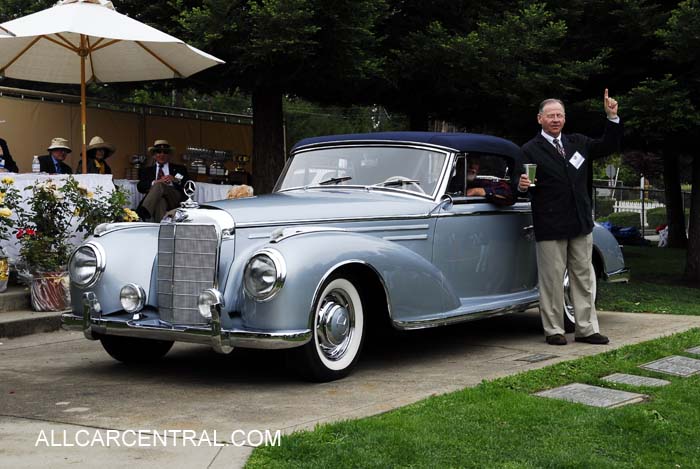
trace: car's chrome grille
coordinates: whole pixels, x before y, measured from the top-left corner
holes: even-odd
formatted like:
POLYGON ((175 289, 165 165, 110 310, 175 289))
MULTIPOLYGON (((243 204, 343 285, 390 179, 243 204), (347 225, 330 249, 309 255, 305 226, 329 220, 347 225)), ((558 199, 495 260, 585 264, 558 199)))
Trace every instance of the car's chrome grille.
POLYGON ((159 231, 157 276, 158 302, 161 319, 176 324, 199 324, 205 322, 198 311, 197 302, 199 294, 206 288, 212 288, 215 284, 217 261, 218 239, 215 227, 211 225, 179 224, 162 224, 159 231))

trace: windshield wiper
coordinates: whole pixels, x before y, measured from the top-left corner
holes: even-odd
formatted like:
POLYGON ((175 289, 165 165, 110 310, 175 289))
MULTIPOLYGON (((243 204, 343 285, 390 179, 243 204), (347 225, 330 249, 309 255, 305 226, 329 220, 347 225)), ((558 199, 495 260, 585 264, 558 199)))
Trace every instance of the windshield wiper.
POLYGON ((391 187, 402 186, 412 184, 420 185, 420 181, 419 180, 407 179, 395 179, 397 180, 385 181, 381 182, 375 185, 377 185, 385 187, 391 187))
POLYGON ((337 184, 341 182, 347 181, 352 179, 352 177, 348 176, 344 177, 336 177, 325 180, 318 183, 320 185, 324 185, 337 184))

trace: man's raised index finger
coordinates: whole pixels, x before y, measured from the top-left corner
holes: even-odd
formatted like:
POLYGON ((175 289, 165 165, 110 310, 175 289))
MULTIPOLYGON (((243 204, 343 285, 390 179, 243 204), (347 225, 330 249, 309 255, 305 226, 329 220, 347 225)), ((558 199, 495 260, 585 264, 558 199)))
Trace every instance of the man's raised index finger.
POLYGON ((604 99, 606 99, 607 101, 608 97, 608 89, 606 88, 604 92, 604 99))

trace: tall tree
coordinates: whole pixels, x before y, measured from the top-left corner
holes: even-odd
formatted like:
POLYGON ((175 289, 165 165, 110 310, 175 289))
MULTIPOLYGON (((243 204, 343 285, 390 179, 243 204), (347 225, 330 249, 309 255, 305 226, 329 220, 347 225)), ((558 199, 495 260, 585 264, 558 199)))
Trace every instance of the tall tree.
POLYGON ((631 90, 625 97, 630 116, 627 120, 628 127, 637 134, 637 138, 645 149, 654 151, 663 157, 664 169, 664 184, 666 195, 667 214, 669 230, 669 247, 686 248, 685 222, 680 185, 679 158, 688 135, 698 124, 698 113, 689 97, 689 93, 672 76, 668 75, 661 79, 647 79, 631 90))
POLYGON ((205 73, 212 89, 226 89, 237 85, 252 95, 254 123, 254 151, 255 185, 258 192, 270 192, 284 164, 284 155, 282 98, 284 94, 294 94, 301 91, 326 99, 335 92, 340 96, 350 96, 346 89, 352 88, 354 80, 376 69, 377 64, 368 52, 374 48, 374 22, 383 12, 383 1, 316 0, 204 0, 198 7, 181 6, 180 22, 190 33, 189 38, 201 47, 227 61, 226 66, 205 73))
POLYGON ((521 2, 513 6, 510 2, 442 1, 429 3, 397 0, 392 2, 392 13, 380 26, 386 52, 384 83, 377 87, 377 100, 391 109, 407 113, 413 130, 426 130, 429 118, 441 118, 456 122, 474 130, 487 130, 511 136, 523 127, 522 117, 527 113, 529 122, 534 122, 533 109, 545 94, 562 93, 585 81, 591 74, 602 70, 602 62, 606 52, 601 50, 571 59, 561 48, 567 33, 565 21, 555 19, 544 3, 521 2), (553 56, 562 58, 553 62, 553 56))
POLYGON ((680 3, 673 11, 665 26, 658 30, 658 35, 665 47, 659 51, 659 55, 668 60, 677 67, 676 76, 688 93, 688 98, 695 108, 681 108, 680 112, 688 111, 691 115, 695 112, 694 126, 685 133, 686 139, 692 141, 693 168, 691 202, 685 276, 691 283, 700 286, 700 156, 696 148, 696 141, 700 125, 700 121, 695 110, 700 108, 700 65, 697 59, 697 52, 700 47, 700 3, 696 0, 687 0, 680 3))

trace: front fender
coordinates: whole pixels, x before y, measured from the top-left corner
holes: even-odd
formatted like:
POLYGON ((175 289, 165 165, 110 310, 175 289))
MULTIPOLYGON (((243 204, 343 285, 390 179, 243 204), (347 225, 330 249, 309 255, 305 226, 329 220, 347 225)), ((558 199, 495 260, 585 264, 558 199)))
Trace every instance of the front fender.
POLYGON ((242 293, 236 301, 244 326, 256 329, 299 329, 308 327, 310 313, 313 308, 314 296, 323 281, 338 267, 352 263, 364 263, 376 271, 386 289, 392 319, 403 321, 413 318, 453 310, 459 306, 459 300, 441 272, 426 259, 397 242, 387 241, 377 237, 343 231, 322 231, 295 236, 276 242, 269 242, 249 252, 230 275, 227 284, 227 293, 235 284, 242 285, 242 272, 245 264, 254 252, 263 247, 275 249, 281 253, 285 260, 287 271, 284 287, 272 298, 264 302, 258 302, 242 293))
POLYGON ((599 254, 603 264, 603 271, 602 273, 604 277, 610 274, 621 270, 625 268, 624 257, 618 242, 610 232, 602 226, 596 223, 593 230, 593 242, 594 248, 599 254))
POLYGON ((92 287, 85 290, 78 288, 71 284, 71 299, 73 312, 82 315, 83 306, 82 301, 82 293, 89 290, 94 292, 99 299, 103 314, 107 314, 122 310, 119 298, 119 294, 121 287, 128 283, 136 283, 145 289, 147 297, 151 297, 149 290, 151 285, 154 263, 154 259, 158 249, 158 224, 142 223, 134 223, 129 227, 97 236, 93 236, 86 240, 102 245, 106 256, 105 262, 106 268, 98 282, 92 287))

